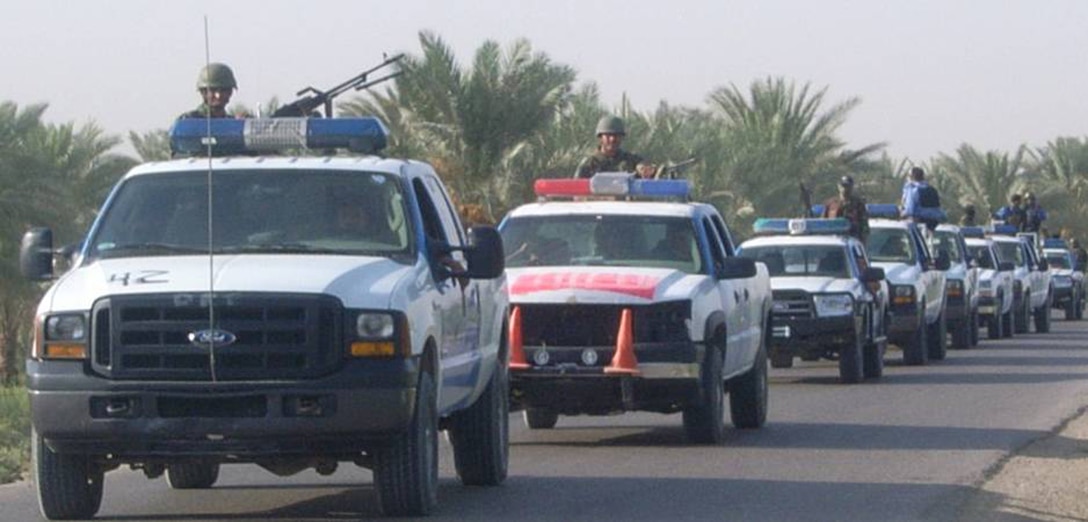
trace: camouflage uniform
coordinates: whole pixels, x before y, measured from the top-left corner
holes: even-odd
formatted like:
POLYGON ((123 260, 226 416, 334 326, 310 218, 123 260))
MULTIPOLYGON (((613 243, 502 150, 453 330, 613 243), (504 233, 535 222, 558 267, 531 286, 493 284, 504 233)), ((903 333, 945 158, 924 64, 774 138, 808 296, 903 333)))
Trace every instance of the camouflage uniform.
MULTIPOLYGON (((206 104, 202 104, 195 109, 185 113, 184 113, 177 118, 179 119, 198 118, 202 119, 208 117, 208 108, 206 104)), ((213 114, 209 117, 214 118, 234 118, 228 111, 224 111, 222 115, 213 114)))
POLYGON ((620 149, 615 156, 607 156, 598 151, 587 157, 578 165, 574 178, 588 178, 599 172, 637 172, 637 166, 645 161, 638 155, 620 149))
POLYGON ((851 194, 844 199, 837 197, 832 198, 826 202, 822 217, 827 218, 846 218, 850 223, 850 229, 849 234, 864 242, 868 239, 869 231, 868 216, 865 199, 859 195, 851 194))

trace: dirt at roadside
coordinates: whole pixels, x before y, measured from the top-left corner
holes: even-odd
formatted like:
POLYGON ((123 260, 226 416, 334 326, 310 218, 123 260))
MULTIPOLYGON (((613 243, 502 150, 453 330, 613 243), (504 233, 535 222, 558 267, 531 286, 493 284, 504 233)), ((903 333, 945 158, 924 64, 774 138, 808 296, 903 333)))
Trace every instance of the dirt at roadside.
POLYGON ((964 521, 996 521, 1000 522, 1047 521, 1088 521, 1088 410, 1083 410, 1053 434, 1030 444, 1005 461, 964 505, 958 519, 964 521))

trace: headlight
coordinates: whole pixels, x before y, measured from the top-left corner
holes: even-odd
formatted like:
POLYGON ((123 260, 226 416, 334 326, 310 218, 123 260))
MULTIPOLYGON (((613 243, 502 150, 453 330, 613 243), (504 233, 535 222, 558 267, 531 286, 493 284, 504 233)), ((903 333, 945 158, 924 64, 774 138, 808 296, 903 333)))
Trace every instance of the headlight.
POLYGON ((813 299, 817 316, 823 317, 849 315, 853 314, 853 298, 848 294, 814 294, 813 299))
POLYGON ((45 317, 40 326, 36 327, 43 334, 41 339, 36 338, 32 350, 32 357, 47 359, 86 359, 88 354, 87 341, 87 320, 85 314, 58 314, 45 317))
POLYGON ((891 292, 892 294, 893 304, 902 305, 913 304, 915 301, 915 294, 913 286, 901 285, 894 285, 891 292))
POLYGON ((348 350, 350 356, 362 358, 384 358, 409 355, 411 351, 408 332, 407 321, 403 315, 387 312, 358 312, 354 319, 354 328, 349 332, 350 336, 348 350))

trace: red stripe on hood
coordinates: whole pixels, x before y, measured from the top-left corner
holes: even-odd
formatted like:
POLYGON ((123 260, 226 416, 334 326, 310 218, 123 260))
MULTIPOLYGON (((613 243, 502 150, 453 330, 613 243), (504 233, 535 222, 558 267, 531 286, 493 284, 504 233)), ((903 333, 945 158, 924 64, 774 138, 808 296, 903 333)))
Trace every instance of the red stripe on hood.
POLYGON ((573 289, 602 291, 624 294, 647 299, 652 299, 660 278, 646 275, 627 275, 611 273, 541 273, 537 274, 524 274, 517 277, 510 287, 511 295, 519 295, 542 291, 547 291, 573 289))

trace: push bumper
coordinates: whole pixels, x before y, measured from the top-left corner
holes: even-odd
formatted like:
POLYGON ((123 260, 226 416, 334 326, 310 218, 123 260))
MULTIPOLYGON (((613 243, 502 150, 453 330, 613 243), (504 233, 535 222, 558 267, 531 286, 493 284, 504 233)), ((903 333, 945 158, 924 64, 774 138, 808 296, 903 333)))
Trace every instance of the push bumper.
POLYGON ((858 319, 852 316, 844 316, 817 318, 774 318, 772 331, 771 346, 772 353, 791 353, 795 355, 811 349, 822 349, 828 345, 839 346, 848 345, 855 342, 858 319))

